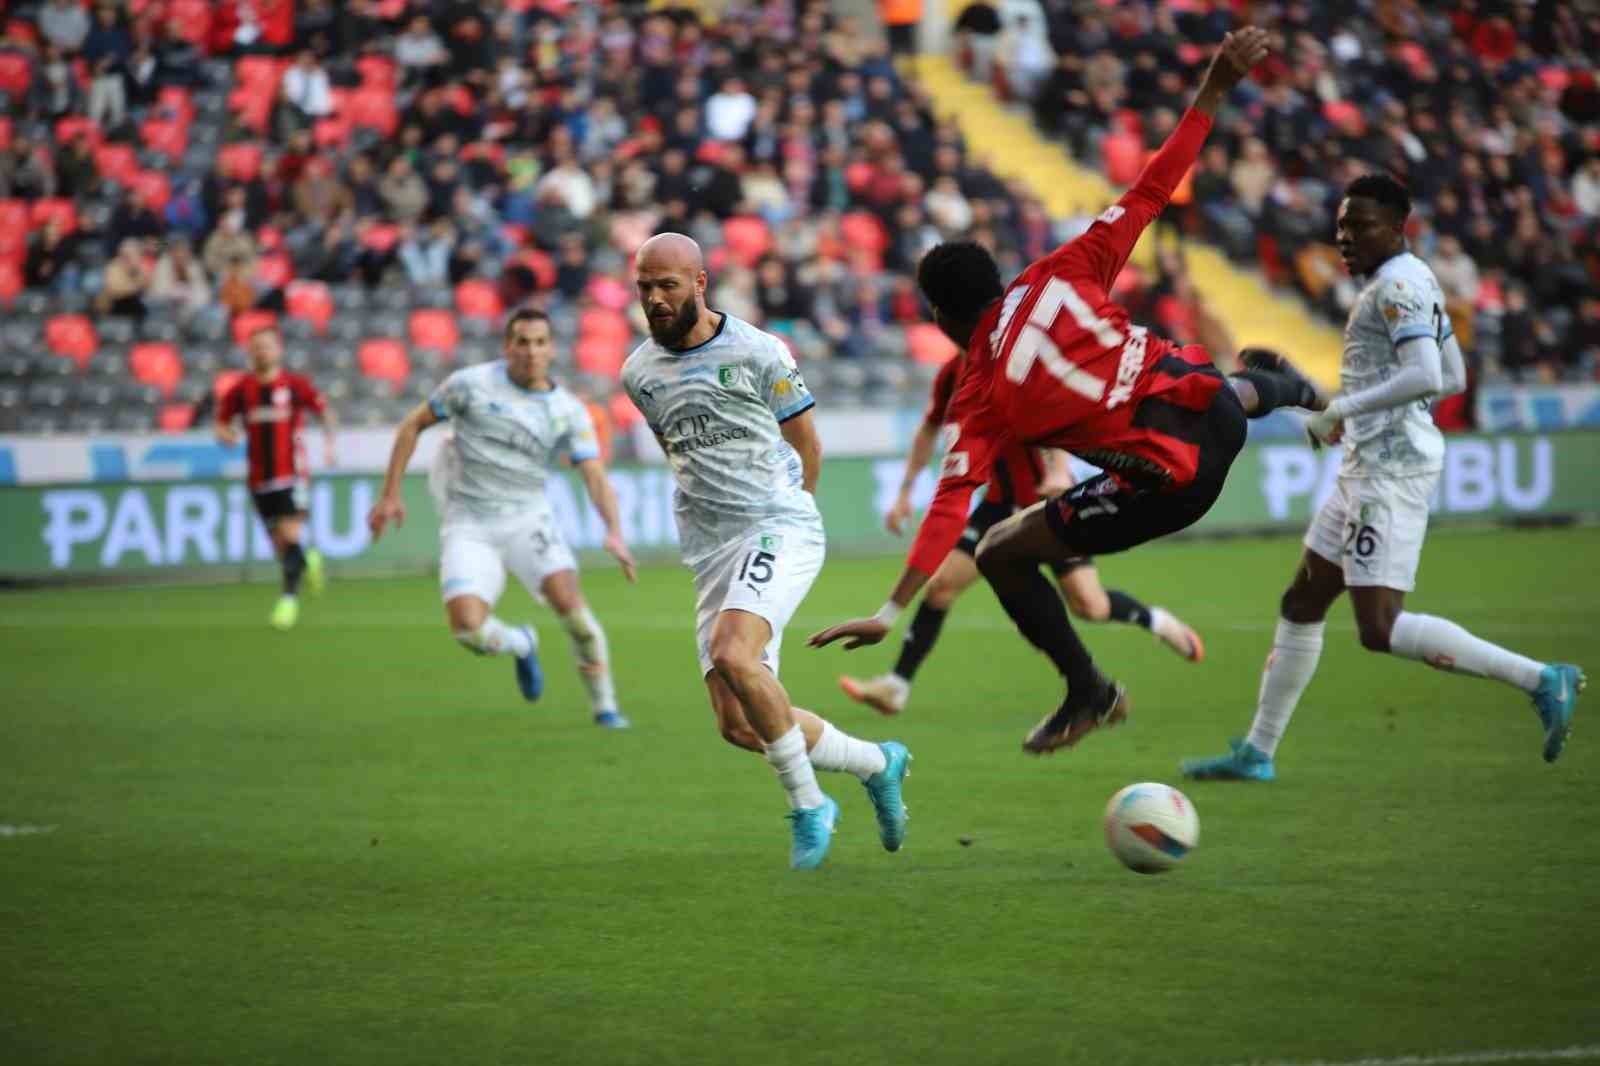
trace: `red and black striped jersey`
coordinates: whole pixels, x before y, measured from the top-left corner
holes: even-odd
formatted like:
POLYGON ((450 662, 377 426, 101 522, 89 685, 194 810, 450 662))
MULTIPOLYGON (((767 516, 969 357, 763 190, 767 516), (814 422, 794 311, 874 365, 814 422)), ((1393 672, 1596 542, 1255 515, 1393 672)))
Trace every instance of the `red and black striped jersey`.
MULTIPOLYGON (((1020 508, 1029 506, 1039 499, 1039 486, 1046 475, 1040 449, 1015 443, 1007 448, 994 462, 985 490, 984 500, 1020 508)), ((943 365, 933 383, 929 406, 924 416, 925 423, 936 430, 941 430, 946 423, 947 410, 958 378, 964 356, 958 354, 943 365)))
POLYGON ((291 487, 306 476, 306 463, 300 436, 305 410, 323 413, 326 402, 307 377, 296 373, 281 371, 269 381, 263 382, 254 374, 246 375, 224 394, 219 405, 218 418, 225 423, 237 416, 244 419, 247 433, 249 468, 248 483, 252 492, 267 492, 291 487))

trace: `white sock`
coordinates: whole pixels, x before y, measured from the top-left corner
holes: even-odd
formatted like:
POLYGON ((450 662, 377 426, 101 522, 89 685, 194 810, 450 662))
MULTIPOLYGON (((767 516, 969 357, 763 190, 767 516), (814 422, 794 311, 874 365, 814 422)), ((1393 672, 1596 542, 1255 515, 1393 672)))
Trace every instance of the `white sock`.
POLYGON ((810 761, 817 770, 846 772, 853 774, 863 781, 886 768, 886 758, 877 744, 855 738, 843 733, 824 719, 822 733, 810 754, 810 761))
POLYGON ((537 648, 537 639, 530 636, 534 631, 529 627, 511 627, 492 614, 476 631, 455 631, 453 635, 457 641, 470 650, 480 655, 494 655, 509 654, 520 658, 530 654, 537 648))
POLYGON ((616 694, 609 666, 609 650, 606 635, 589 607, 585 604, 570 614, 557 617, 570 636, 574 656, 578 664, 580 675, 591 696, 592 709, 597 713, 617 710, 616 694))
POLYGON ((807 755, 804 734, 796 725, 776 740, 763 745, 765 755, 786 791, 791 809, 814 808, 823 805, 823 796, 817 784, 813 766, 807 755))
POLYGON ((912 681, 892 672, 883 675, 882 679, 896 695, 899 701, 903 703, 909 695, 912 685, 912 681))
POLYGON ((1476 637, 1455 623, 1439 617, 1402 611, 1395 620, 1390 637, 1391 652, 1398 656, 1424 662, 1438 669, 1501 681, 1530 693, 1538 687, 1543 664, 1476 637))
POLYGON ((1255 716, 1247 739, 1248 743, 1268 756, 1273 755, 1302 694, 1315 672, 1322 646, 1325 623, 1298 624, 1280 618, 1275 633, 1273 647, 1264 667, 1255 716))

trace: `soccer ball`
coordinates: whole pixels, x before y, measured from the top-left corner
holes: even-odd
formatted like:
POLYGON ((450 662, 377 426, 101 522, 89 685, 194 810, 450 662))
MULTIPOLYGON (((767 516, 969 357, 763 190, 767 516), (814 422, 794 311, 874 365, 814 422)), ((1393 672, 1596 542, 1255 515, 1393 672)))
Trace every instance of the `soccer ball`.
POLYGON ((1175 867, 1197 844, 1199 832, 1198 814, 1187 798, 1179 791, 1164 784, 1147 782, 1127 786, 1112 796, 1106 807, 1104 822, 1108 848, 1125 866, 1138 873, 1159 873, 1175 867))

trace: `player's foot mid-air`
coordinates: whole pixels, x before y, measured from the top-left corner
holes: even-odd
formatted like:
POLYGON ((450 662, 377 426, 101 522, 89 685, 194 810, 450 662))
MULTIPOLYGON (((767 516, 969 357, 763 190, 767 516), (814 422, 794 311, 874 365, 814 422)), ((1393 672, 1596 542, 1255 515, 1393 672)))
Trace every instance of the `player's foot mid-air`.
POLYGON ((634 581, 634 564, 622 536, 616 498, 607 476, 590 415, 578 398, 550 378, 555 351, 549 318, 543 311, 524 307, 506 320, 503 359, 456 370, 402 422, 392 450, 383 490, 368 519, 375 541, 390 521, 401 525, 406 517, 400 483, 423 429, 445 420, 454 427, 435 460, 431 485, 441 516, 440 585, 451 633, 459 644, 478 655, 511 655, 518 689, 527 701, 539 699, 545 685, 533 626, 508 624, 493 613, 510 571, 537 600, 550 604, 568 635, 595 724, 616 730, 630 725, 618 706, 606 633, 582 595, 575 556, 565 541, 545 494, 545 482, 564 460, 573 463, 607 529, 602 547, 617 559, 629 581, 634 581))
POLYGON ((1576 665, 1540 662, 1481 639, 1448 619, 1405 610, 1405 597, 1414 587, 1433 494, 1443 468, 1445 443, 1425 404, 1433 397, 1459 392, 1467 386, 1465 361, 1445 306, 1445 297, 1430 267, 1408 249, 1404 230, 1412 205, 1406 188, 1389 175, 1371 174, 1349 183, 1336 217, 1336 242, 1350 274, 1366 280, 1344 330, 1340 391, 1307 425, 1316 442, 1344 445, 1338 484, 1311 523, 1293 579, 1283 595, 1274 640, 1264 668, 1255 716, 1246 739, 1232 741, 1228 754, 1184 761, 1181 771, 1190 778, 1267 781, 1276 777, 1275 751, 1320 659, 1327 609, 1348 589, 1362 646, 1454 672, 1501 681, 1529 694, 1539 721, 1544 759, 1552 762, 1562 753, 1585 676, 1576 665))
POLYGON ((1034 263, 1007 287, 990 252, 975 242, 945 243, 930 250, 918 266, 918 283, 942 331, 965 353, 946 416, 948 444, 939 485, 900 579, 878 614, 829 627, 810 638, 815 647, 843 639, 847 649, 882 640, 899 615, 955 548, 966 526, 971 496, 1011 447, 1061 448, 1099 467, 1103 473, 997 523, 978 544, 976 563, 1023 636, 1048 656, 1067 683, 1066 697, 1025 737, 1024 750, 1037 754, 1072 746, 1091 730, 1123 720, 1129 708, 1124 687, 1101 674, 1073 627, 1058 591, 1039 566, 1121 551, 1187 527, 1209 511, 1246 436, 1246 420, 1285 406, 1317 407, 1321 399, 1301 375, 1278 368, 1250 368, 1225 377, 1199 345, 1179 346, 1130 323, 1127 311, 1109 296, 1112 286, 1144 228, 1159 215, 1199 152, 1223 98, 1268 53, 1266 31, 1249 27, 1224 37, 1191 107, 1127 193, 1081 235, 1034 263))
POLYGON ((675 511, 684 563, 695 574, 697 658, 721 735, 731 744, 765 756, 788 796, 792 867, 815 868, 827 857, 840 807, 818 787, 816 770, 856 775, 868 793, 883 848, 896 852, 905 840, 907 816, 901 793, 911 754, 898 742, 873 743, 848 736, 817 715, 794 706, 778 675, 782 632, 821 569, 825 552, 825 532, 813 495, 821 464, 821 447, 812 412, 814 402, 784 341, 741 320, 705 307, 706 275, 698 244, 682 234, 662 233, 643 243, 635 259, 637 294, 651 334, 624 363, 621 383, 650 426, 667 457, 676 486, 675 511))
MULTIPOLYGON (((1024 508, 1069 489, 1073 483, 1069 459, 1064 452, 1015 445, 995 461, 981 503, 973 509, 960 540, 933 575, 910 622, 892 671, 872 678, 840 677, 839 684, 848 697, 887 715, 899 714, 906 706, 917 671, 933 649, 954 603, 980 577, 975 560, 978 545, 990 528, 1024 508)), ((1188 661, 1198 662, 1204 659, 1204 646, 1198 634, 1164 607, 1146 605, 1124 591, 1104 589, 1092 558, 1078 557, 1049 564, 1071 615, 1088 622, 1119 622, 1144 627, 1160 642, 1188 661)), ((964 357, 960 353, 945 364, 934 380, 929 408, 914 435, 897 497, 884 518, 889 532, 900 534, 912 512, 911 489, 931 458, 964 357)))
POLYGON ((302 585, 313 595, 321 594, 325 585, 324 559, 319 551, 303 548, 304 527, 308 516, 310 488, 300 430, 307 411, 321 418, 326 434, 326 462, 331 467, 335 461, 335 417, 307 376, 282 369, 283 341, 275 324, 258 328, 247 340, 250 371, 220 398, 214 432, 223 445, 234 446, 241 439, 233 420, 242 419, 247 437, 248 483, 256 511, 266 528, 282 569, 282 591, 269 616, 270 626, 284 632, 296 626, 300 611, 299 591, 302 585))

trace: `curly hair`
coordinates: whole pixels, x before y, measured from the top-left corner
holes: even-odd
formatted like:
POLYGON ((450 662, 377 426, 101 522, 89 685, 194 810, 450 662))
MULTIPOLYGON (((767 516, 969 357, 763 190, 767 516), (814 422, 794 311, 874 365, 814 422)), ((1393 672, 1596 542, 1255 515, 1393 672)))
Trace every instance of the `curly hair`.
POLYGON ((988 305, 1002 296, 1004 291, 996 261, 983 246, 973 241, 958 241, 938 244, 924 255, 918 267, 917 276, 918 285, 927 301, 940 315, 953 321, 968 322, 976 320, 988 305))
POLYGON ((1356 178, 1349 183, 1344 191, 1345 198, 1359 197, 1369 199, 1388 209, 1395 214, 1397 221, 1403 223, 1411 214, 1412 204, 1410 194, 1402 183, 1388 173, 1369 173, 1356 178))

